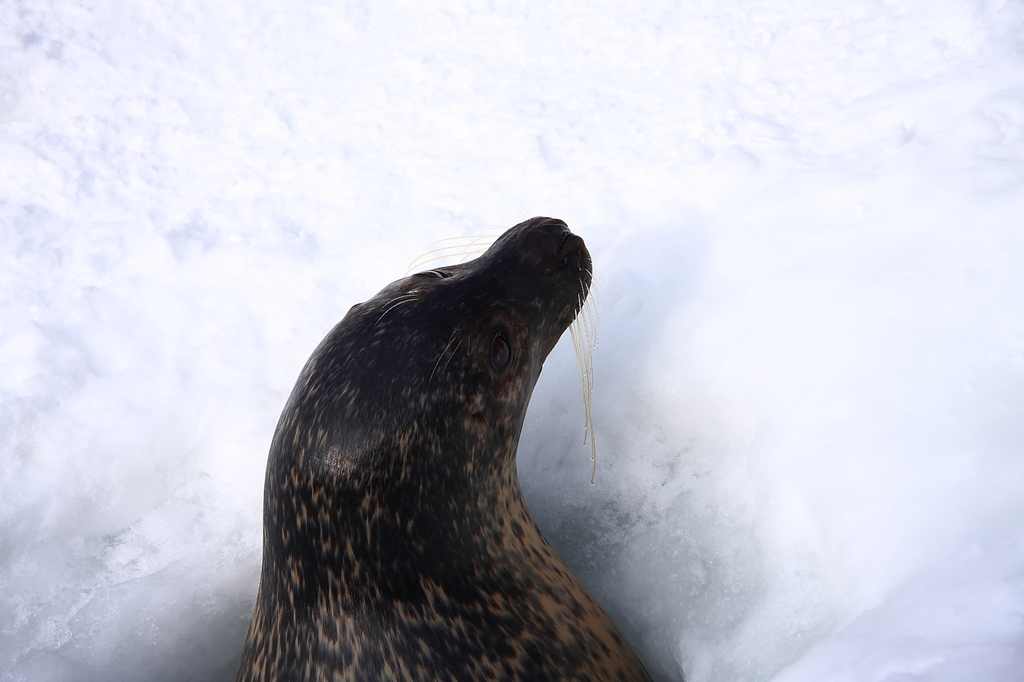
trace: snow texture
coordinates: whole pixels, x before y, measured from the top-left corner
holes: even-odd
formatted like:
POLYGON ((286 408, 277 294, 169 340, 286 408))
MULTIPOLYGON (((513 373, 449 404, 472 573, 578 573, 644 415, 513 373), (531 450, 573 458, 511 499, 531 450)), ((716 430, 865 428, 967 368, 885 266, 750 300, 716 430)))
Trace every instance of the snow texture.
POLYGON ((0 4, 0 680, 231 680, 259 579, 264 458, 280 411, 305 358, 346 310, 398 277, 436 240, 506 227, 536 214, 560 217, 585 238, 595 258, 601 297, 594 401, 599 468, 592 487, 575 358, 565 340, 547 360, 518 455, 524 489, 544 532, 612 615, 657 680, 819 682, 1021 680, 1024 676, 1024 8, 1018 1, 517 2, 332 2, 8 0, 0 4))

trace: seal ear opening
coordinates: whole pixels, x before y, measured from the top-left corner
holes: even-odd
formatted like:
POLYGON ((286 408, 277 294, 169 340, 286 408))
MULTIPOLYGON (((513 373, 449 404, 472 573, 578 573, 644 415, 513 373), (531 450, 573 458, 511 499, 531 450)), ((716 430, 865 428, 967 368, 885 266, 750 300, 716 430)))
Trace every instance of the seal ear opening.
POLYGON ((503 332, 497 332, 492 339, 490 347, 489 357, 491 366, 496 372, 501 373, 505 371, 510 365, 512 360, 512 346, 503 332))

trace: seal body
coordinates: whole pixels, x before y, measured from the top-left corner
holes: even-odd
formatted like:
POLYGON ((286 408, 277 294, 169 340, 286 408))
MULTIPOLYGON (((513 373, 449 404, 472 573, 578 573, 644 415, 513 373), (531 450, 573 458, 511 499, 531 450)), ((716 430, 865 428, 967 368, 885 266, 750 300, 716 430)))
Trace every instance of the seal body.
POLYGON ((591 285, 591 259, 583 241, 560 220, 537 217, 509 229, 478 259, 397 280, 367 302, 354 306, 323 340, 305 365, 280 419, 270 449, 264 492, 264 552, 258 597, 236 680, 649 680, 645 669, 602 609, 542 536, 523 498, 516 470, 516 451, 528 403, 546 356, 576 315, 591 285))

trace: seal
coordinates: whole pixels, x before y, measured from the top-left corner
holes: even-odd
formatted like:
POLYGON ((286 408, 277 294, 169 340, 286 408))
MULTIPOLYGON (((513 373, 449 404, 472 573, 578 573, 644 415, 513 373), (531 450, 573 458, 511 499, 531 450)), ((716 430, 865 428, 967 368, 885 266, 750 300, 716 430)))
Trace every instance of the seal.
POLYGON ((592 263, 583 241, 558 219, 534 218, 505 231, 477 260, 415 274, 390 284, 370 300, 352 307, 317 347, 303 369, 280 418, 269 452, 264 495, 264 546, 259 591, 236 680, 650 680, 642 664, 600 606, 543 537, 524 500, 516 471, 516 452, 527 407, 545 358, 579 311, 592 283, 592 263))

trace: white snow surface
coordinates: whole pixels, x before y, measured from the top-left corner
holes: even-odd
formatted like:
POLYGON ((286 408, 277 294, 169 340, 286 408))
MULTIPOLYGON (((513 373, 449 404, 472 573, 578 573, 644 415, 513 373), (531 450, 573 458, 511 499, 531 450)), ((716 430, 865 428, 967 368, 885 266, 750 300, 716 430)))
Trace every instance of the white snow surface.
POLYGON ((593 405, 599 459, 593 487, 575 359, 567 340, 547 359, 518 452, 523 489, 543 531, 623 630, 656 680, 822 682, 1022 680, 1024 670, 1024 5, 994 1, 506 2, 361 2, 4 0, 0 5, 0 680, 231 680, 258 587, 264 460, 279 413, 308 354, 346 310, 398 277, 436 240, 506 227, 536 214, 560 217, 585 239, 595 259, 601 300, 593 405))

